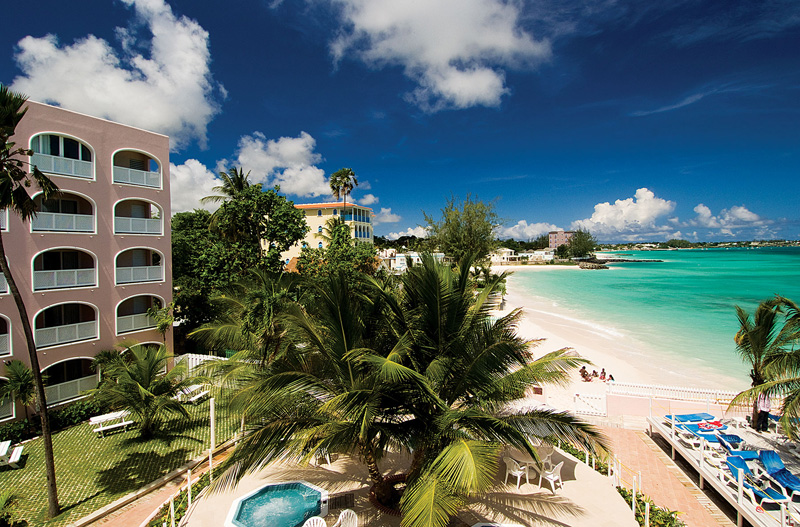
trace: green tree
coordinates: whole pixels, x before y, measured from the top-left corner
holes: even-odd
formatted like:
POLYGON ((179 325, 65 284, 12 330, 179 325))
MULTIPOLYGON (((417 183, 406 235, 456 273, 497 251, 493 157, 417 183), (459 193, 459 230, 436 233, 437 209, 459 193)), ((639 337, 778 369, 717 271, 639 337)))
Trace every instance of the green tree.
POLYGON ((325 234, 329 240, 327 247, 319 248, 304 247, 298 260, 297 270, 307 280, 315 282, 327 277, 343 274, 353 285, 359 274, 374 275, 378 268, 377 251, 373 244, 356 242, 351 236, 350 228, 344 221, 335 220, 328 225, 329 234, 325 234))
POLYGON ((692 247, 692 243, 687 240, 681 239, 671 239, 666 242, 667 247, 676 248, 688 248, 692 247))
POLYGON ((344 210, 343 215, 346 215, 346 200, 348 195, 350 195, 354 187, 359 185, 356 176, 356 175, 351 168, 341 168, 330 176, 329 182, 332 194, 337 199, 344 198, 344 210))
MULTIPOLYGON (((7 86, 0 84, 0 212, 8 210, 20 217, 23 222, 27 221, 37 214, 35 204, 27 190, 33 185, 42 191, 42 198, 46 200, 56 197, 59 191, 56 185, 34 165, 29 172, 25 169, 25 164, 20 157, 34 155, 31 150, 24 148, 16 148, 15 143, 10 140, 27 110, 22 108, 27 98, 9 90, 7 86)), ((7 281, 8 288, 16 304, 27 346, 36 387, 36 395, 39 403, 47 482, 48 506, 48 517, 55 517, 60 511, 58 500, 53 447, 45 391, 29 316, 7 261, 1 232, 0 234, 0 268, 7 281)))
POLYGON ((489 254, 497 245, 495 230, 500 224, 500 220, 494 209, 494 204, 481 201, 468 194, 463 202, 458 201, 455 197, 451 197, 443 209, 441 218, 437 220, 427 213, 423 212, 429 234, 428 238, 431 251, 440 250, 450 257, 457 263, 468 257, 475 257, 476 263, 484 263, 487 259, 489 254))
POLYGON ((26 419, 28 419, 28 408, 35 403, 35 383, 33 371, 24 363, 16 359, 11 359, 6 365, 6 375, 7 381, 0 386, 0 400, 11 398, 24 406, 26 419))
POLYGON ((567 244, 562 244, 557 247, 555 251, 555 256, 560 259, 564 259, 569 258, 570 254, 569 247, 567 244))
POLYGON ((591 233, 582 229, 578 229, 572 236, 567 244, 568 246, 569 254, 573 257, 583 257, 592 255, 597 245, 597 242, 591 233))
POLYGON ((238 195, 251 185, 249 180, 250 170, 245 174, 242 168, 233 167, 226 172, 220 172, 219 174, 222 184, 211 189, 219 194, 204 197, 199 201, 202 203, 218 203, 225 200, 237 199, 238 195))
POLYGON ((170 414, 188 417, 188 412, 179 401, 174 398, 180 390, 189 384, 188 379, 182 379, 185 373, 184 364, 177 364, 167 372, 167 365, 172 356, 163 345, 158 346, 143 344, 138 344, 130 347, 124 354, 130 354, 125 360, 110 364, 109 374, 116 382, 104 383, 92 392, 99 403, 110 408, 127 410, 138 421, 141 438, 151 438, 160 428, 165 418, 170 414))
POLYGON ((528 248, 535 250, 540 249, 544 249, 549 247, 549 234, 542 234, 531 241, 531 246, 528 248))
POLYGON ((156 305, 148 309, 147 313, 156 323, 156 329, 162 336, 163 341, 166 342, 166 334, 173 326, 175 318, 173 311, 175 306, 175 302, 174 300, 162 308, 156 305))

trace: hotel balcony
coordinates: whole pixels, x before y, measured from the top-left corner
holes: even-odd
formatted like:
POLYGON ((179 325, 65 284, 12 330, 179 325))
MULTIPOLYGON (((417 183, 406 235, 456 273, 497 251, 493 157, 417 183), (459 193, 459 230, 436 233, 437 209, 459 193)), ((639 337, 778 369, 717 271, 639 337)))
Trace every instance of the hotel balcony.
POLYGON ((130 283, 151 282, 158 282, 164 279, 163 261, 160 254, 155 251, 147 249, 131 249, 118 254, 116 261, 116 269, 115 273, 117 285, 130 283))
POLYGON ((9 328, 9 323, 4 317, 0 316, 0 356, 5 356, 11 354, 9 328))
POLYGON ((148 295, 141 295, 127 299, 120 304, 117 309, 117 334, 120 334, 149 329, 156 327, 156 321, 147 314, 148 309, 155 307, 161 307, 162 303, 159 298, 148 295))
POLYGON ((89 146, 75 139, 53 134, 42 134, 31 138, 31 148, 34 152, 30 161, 32 165, 36 165, 41 171, 50 174, 89 179, 94 179, 94 166, 92 152, 89 146))
POLYGON ((33 291, 80 287, 97 287, 96 269, 94 257, 90 254, 82 251, 70 249, 56 249, 39 254, 34 260, 33 285, 33 291))
POLYGON ((78 195, 63 192, 60 198, 46 201, 42 200, 41 194, 33 198, 38 214, 31 220, 32 230, 36 232, 94 232, 95 224, 94 208, 91 202, 78 195))
POLYGON ((125 200, 120 202, 115 206, 114 213, 114 228, 115 234, 133 234, 162 235, 163 231, 163 227, 162 214, 160 209, 151 203, 141 200, 125 200))
POLYGON ((47 375, 47 384, 45 390, 48 406, 61 403, 84 396, 85 391, 98 387, 98 375, 91 370, 91 360, 81 358, 79 359, 70 359, 53 365, 43 370, 43 374, 47 375))
POLYGON ((113 182, 124 184, 154 188, 161 188, 161 171, 159 163, 154 159, 147 155, 136 151, 121 151, 114 154, 113 167, 113 182))
POLYGON ((91 306, 84 304, 71 303, 52 306, 46 309, 37 315, 34 325, 34 338, 37 349, 97 338, 99 334, 97 317, 95 309, 91 306))
POLYGON ((8 293, 8 286, 7 281, 5 277, 1 272, 0 274, 0 294, 3 294, 8 293))

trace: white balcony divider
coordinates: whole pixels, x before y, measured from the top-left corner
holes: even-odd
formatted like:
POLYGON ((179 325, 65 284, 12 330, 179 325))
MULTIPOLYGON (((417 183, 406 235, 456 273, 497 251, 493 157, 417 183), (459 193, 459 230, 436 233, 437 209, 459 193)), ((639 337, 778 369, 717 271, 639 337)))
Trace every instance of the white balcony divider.
POLYGON ((9 346, 9 334, 0 334, 0 355, 8 355, 10 351, 9 346))
POLYGON ((156 172, 144 171, 123 167, 113 166, 113 183, 122 183, 156 188, 160 188, 160 173, 156 172))
POLYGON ((92 169, 93 163, 89 162, 45 154, 35 153, 31 159, 31 164, 36 165, 41 171, 56 174, 65 175, 89 179, 93 179, 92 169))
POLYGON ((98 325, 96 320, 86 322, 36 329, 34 332, 35 345, 39 348, 94 338, 98 337, 98 325))
POLYGON ((118 284, 142 282, 161 281, 163 278, 162 266, 136 266, 134 267, 118 267, 116 271, 116 283, 118 284))
POLYGON ((145 313, 141 314, 137 314, 117 317, 117 334, 122 333, 152 328, 156 327, 156 323, 150 316, 145 313))
POLYGON ((96 286, 95 271, 92 267, 88 269, 58 270, 50 271, 34 271, 34 290, 40 290, 64 288, 94 286, 96 286))
POLYGON ((49 406, 80 397, 81 397, 83 392, 97 387, 97 375, 93 375, 45 387, 45 394, 48 406, 49 406))
POLYGON ((0 294, 9 292, 8 291, 8 285, 5 277, 1 272, 0 274, 0 294))
POLYGON ((10 397, 0 401, 0 420, 8 419, 14 416, 14 401, 10 397))
POLYGON ((161 219, 134 218, 115 216, 115 231, 117 234, 124 233, 162 235, 162 223, 161 219))
POLYGON ((86 214, 71 214, 61 213, 39 212, 32 220, 32 227, 33 231, 79 232, 94 232, 94 216, 86 214))

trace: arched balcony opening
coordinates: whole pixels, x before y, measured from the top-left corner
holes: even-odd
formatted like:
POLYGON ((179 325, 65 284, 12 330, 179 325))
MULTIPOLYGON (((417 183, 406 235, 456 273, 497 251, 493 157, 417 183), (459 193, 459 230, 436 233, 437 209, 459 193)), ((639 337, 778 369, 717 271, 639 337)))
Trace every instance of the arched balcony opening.
POLYGON ((52 306, 40 312, 36 317, 34 323, 34 338, 37 349, 97 338, 99 334, 97 313, 95 308, 89 304, 71 303, 52 306))
POLYGON ((94 256, 81 250, 64 248, 49 250, 36 256, 33 262, 33 291, 68 288, 81 287, 97 287, 96 262, 94 256))
POLYGON ((88 179, 94 179, 94 162, 92 150, 87 144, 73 138, 55 134, 40 134, 31 138, 31 148, 34 153, 31 157, 31 164, 36 166, 43 172, 51 174, 88 179))
POLYGON ((114 209, 114 226, 115 234, 136 234, 159 235, 163 233, 162 213, 160 208, 150 202, 142 200, 131 199, 121 201, 117 203, 114 209))
POLYGON ((115 264, 115 270, 116 284, 121 284, 145 282, 153 282, 162 281, 164 277, 163 259, 160 253, 151 249, 139 248, 126 250, 122 252, 117 256, 115 264))
POLYGON ((0 314, 0 356, 7 356, 12 354, 11 343, 10 321, 0 314))
POLYGON ((142 152, 128 150, 124 150, 115 153, 113 159, 113 182, 153 188, 161 188, 161 170, 160 163, 154 158, 142 152))
POLYGON ((87 358, 75 358, 54 364, 44 369, 42 373, 46 376, 47 385, 45 389, 47 402, 49 406, 82 397, 84 392, 97 387, 98 377, 91 367, 91 360, 87 358))
POLYGON ((148 315, 148 310, 152 308, 161 308, 163 304, 162 300, 157 297, 149 295, 139 295, 127 299, 120 303, 117 308, 117 334, 121 334, 155 328, 156 324, 155 320, 148 315))
POLYGON ((34 202, 38 214, 31 221, 31 227, 33 232, 85 232, 90 233, 94 232, 95 218, 94 206, 90 201, 79 195, 63 191, 57 199, 43 200, 43 194, 35 195, 34 202))

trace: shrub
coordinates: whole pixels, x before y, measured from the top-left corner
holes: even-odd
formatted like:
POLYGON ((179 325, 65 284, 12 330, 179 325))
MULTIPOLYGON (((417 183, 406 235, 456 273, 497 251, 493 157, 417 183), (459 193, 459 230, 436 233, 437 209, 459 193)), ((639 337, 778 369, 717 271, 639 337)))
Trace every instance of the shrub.
MULTIPOLYGON (((646 502, 650 504, 649 527, 684 527, 685 523, 678 518, 678 512, 656 506, 651 499, 637 491, 636 497, 637 501, 636 512, 636 520, 640 526, 644 526, 646 502)), ((628 503, 631 501, 632 492, 622 487, 617 487, 618 491, 628 503)))
MULTIPOLYGON (((83 422, 93 416, 106 411, 91 398, 79 400, 50 413, 51 430, 55 432, 83 422)), ((17 443, 38 436, 42 430, 39 416, 34 414, 30 419, 25 419, 0 425, 0 437, 13 443, 17 443)))
MULTIPOLYGON (((184 488, 179 495, 174 501, 175 513, 175 524, 177 525, 186 513, 188 509, 188 495, 185 489, 185 481, 183 485, 184 488)), ((170 513, 169 502, 166 502, 161 508, 157 515, 149 522, 148 527, 161 527, 165 524, 170 526, 170 513)), ((197 499, 199 495, 210 483, 209 472, 206 472, 192 483, 192 495, 193 501, 197 499)), ((214 472, 217 473, 215 466, 214 472)))

